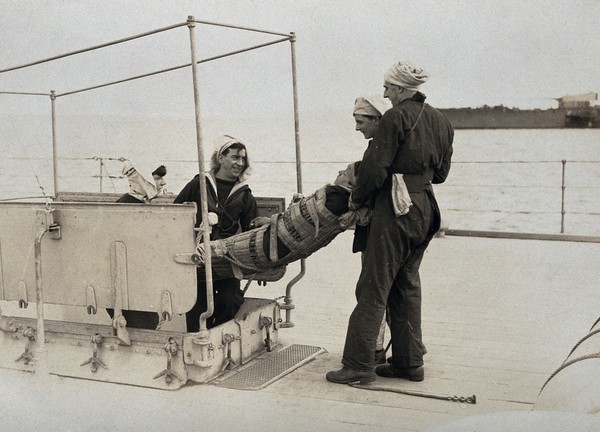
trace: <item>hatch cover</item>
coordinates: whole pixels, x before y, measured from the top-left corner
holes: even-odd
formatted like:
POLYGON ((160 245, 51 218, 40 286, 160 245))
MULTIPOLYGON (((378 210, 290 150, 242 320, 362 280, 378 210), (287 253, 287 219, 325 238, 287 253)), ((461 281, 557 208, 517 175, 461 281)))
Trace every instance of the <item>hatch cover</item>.
POLYGON ((258 390, 263 388, 296 369, 320 354, 326 352, 323 348, 314 346, 293 344, 263 359, 261 359, 242 370, 227 377, 214 385, 232 389, 251 390, 258 390))

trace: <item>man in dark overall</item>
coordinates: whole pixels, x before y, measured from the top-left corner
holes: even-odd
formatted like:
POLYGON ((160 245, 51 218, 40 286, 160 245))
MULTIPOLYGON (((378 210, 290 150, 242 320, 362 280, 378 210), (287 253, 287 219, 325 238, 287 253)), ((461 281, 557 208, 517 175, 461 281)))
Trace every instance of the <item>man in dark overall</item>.
POLYGON ((428 79, 428 74, 408 62, 402 61, 392 66, 384 75, 384 94, 394 106, 384 114, 372 142, 365 152, 357 174, 356 184, 350 198, 350 208, 358 208, 370 198, 374 200, 372 216, 362 269, 356 288, 357 304, 350 317, 342 361, 343 366, 340 370, 327 372, 326 378, 334 383, 367 382, 375 380, 376 375, 422 381, 424 377, 423 360, 424 348, 421 330, 421 285, 418 271, 426 248, 440 225, 440 214, 431 184, 444 182, 449 172, 452 154, 453 128, 440 112, 424 102, 425 96, 419 92, 419 86, 428 79), (375 366, 374 351, 379 328, 387 305, 389 312, 392 354, 390 365, 375 366), (396 172, 402 174, 412 202, 407 214, 396 217, 392 200, 393 177, 396 172))

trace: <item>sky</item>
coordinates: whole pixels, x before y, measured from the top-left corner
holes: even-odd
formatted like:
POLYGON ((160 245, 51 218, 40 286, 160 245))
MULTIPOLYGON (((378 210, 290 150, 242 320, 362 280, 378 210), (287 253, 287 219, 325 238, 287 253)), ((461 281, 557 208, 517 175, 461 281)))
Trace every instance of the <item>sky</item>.
MULTIPOLYGON (((525 108, 545 108, 558 106, 553 99, 569 94, 600 91, 599 0, 425 0, 421 1, 381 0, 280 1, 272 0, 144 1, 0 0, 0 69, 10 67, 184 22, 189 14, 199 20, 236 25, 298 35, 295 43, 300 112, 315 116, 349 112, 356 96, 382 93, 383 73, 394 62, 407 58, 428 71, 431 79, 421 87, 431 104, 440 108, 497 105, 525 108)), ((0 91, 63 92, 190 62, 189 35, 186 26, 156 36, 30 68, 0 74, 0 91)), ((290 43, 286 42, 265 49, 202 65, 200 91, 207 112, 218 115, 220 111, 251 110, 261 113, 291 109, 290 43)), ((192 104, 188 71, 179 71, 138 83, 117 86, 122 95, 141 90, 162 102, 154 106, 148 101, 142 107, 107 90, 102 90, 94 108, 114 112, 123 110, 176 113, 183 104, 192 104), (160 99, 169 92, 177 95, 174 100, 160 99)), ((195 30, 199 59, 280 37, 199 25, 195 30)), ((16 108, 1 99, 0 112, 16 108)), ((82 109, 76 102, 73 109, 82 109)))

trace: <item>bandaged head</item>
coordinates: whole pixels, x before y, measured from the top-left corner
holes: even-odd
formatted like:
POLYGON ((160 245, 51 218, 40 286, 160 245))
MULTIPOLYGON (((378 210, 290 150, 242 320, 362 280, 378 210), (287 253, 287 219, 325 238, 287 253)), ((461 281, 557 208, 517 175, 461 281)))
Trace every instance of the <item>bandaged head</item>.
POLYGON ((426 82, 429 77, 429 74, 421 68, 414 66, 410 61, 403 60, 391 66, 384 74, 384 80, 391 84, 396 85, 411 91, 418 91, 420 85, 426 82))
POLYGON ((379 117, 383 115, 391 106, 388 100, 378 95, 373 96, 359 97, 355 100, 353 115, 362 115, 374 117, 379 117))

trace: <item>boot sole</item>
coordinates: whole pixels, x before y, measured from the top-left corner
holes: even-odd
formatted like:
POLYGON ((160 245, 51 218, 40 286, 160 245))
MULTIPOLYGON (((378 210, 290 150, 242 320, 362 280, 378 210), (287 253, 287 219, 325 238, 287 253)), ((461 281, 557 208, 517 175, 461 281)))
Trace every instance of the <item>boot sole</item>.
POLYGON ((377 372, 377 370, 375 371, 376 375, 387 378, 392 378, 405 379, 414 382, 420 382, 424 380, 424 374, 420 375, 412 375, 404 373, 385 373, 377 372))
POLYGON ((376 374, 381 377, 390 378, 405 379, 414 382, 420 382, 424 381, 424 376, 419 376, 399 375, 388 375, 376 374))
POLYGON ((372 382, 376 380, 376 375, 372 376, 364 377, 359 377, 352 379, 348 379, 338 380, 332 379, 326 375, 326 379, 331 382, 335 383, 344 384, 356 383, 365 384, 372 382))

